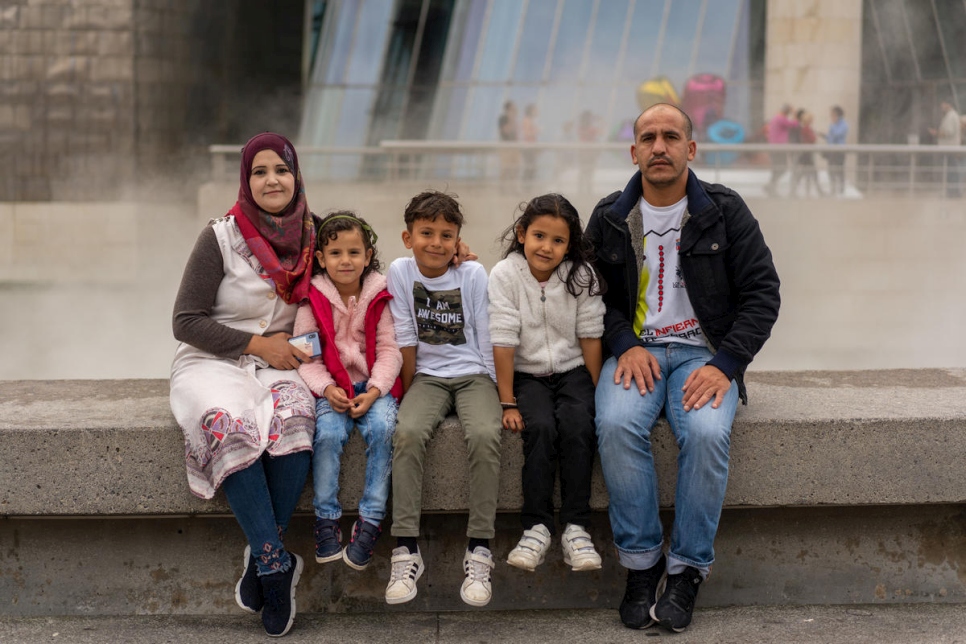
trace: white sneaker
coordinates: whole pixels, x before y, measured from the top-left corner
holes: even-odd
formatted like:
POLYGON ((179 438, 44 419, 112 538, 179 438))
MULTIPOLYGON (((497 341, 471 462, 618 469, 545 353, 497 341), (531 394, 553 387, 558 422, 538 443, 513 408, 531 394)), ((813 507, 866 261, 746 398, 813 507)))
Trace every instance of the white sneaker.
POLYGON ((564 562, 572 567, 572 571, 583 571, 601 569, 602 559, 595 549, 589 533, 583 527, 573 524, 568 524, 561 538, 564 562))
POLYGON ((524 531, 523 535, 517 545, 511 551, 508 556, 507 563, 518 568, 529 571, 534 571, 537 566, 544 562, 546 555, 551 543, 551 537, 549 529, 542 524, 537 524, 530 529, 524 531))
POLYGON ((465 603, 472 606, 481 607, 487 605, 491 599, 492 595, 490 572, 495 566, 490 550, 482 546, 477 546, 473 553, 466 551, 463 561, 464 570, 466 577, 461 587, 460 596, 465 603))
POLYGON ((422 557, 418 550, 414 555, 404 546, 393 549, 391 560, 391 574, 389 583, 386 590, 385 596, 387 604, 399 604, 407 602, 413 599, 417 593, 416 583, 425 570, 422 557))

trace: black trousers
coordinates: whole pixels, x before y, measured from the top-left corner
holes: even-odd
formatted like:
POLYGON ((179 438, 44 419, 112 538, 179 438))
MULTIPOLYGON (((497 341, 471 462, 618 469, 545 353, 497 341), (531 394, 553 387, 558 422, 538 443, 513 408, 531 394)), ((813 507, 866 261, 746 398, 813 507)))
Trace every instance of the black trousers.
POLYGON ((567 372, 540 377, 518 372, 514 373, 514 394, 526 428, 522 432, 524 456, 522 479, 524 501, 521 519, 524 530, 543 523, 554 535, 554 488, 559 462, 559 471, 561 498, 560 525, 572 523, 585 527, 589 525, 591 476, 596 447, 594 386, 587 368, 581 366, 567 372))

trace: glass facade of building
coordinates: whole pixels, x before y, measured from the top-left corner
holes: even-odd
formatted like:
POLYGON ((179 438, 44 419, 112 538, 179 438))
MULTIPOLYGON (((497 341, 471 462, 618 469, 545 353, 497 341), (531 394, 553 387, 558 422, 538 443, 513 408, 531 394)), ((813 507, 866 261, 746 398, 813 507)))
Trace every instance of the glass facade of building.
POLYGON ((498 140, 497 120, 506 101, 513 101, 521 113, 526 105, 536 105, 541 141, 561 141, 575 139, 575 121, 585 111, 594 115, 603 139, 619 139, 622 127, 640 111, 638 92, 643 82, 665 76, 682 99, 688 79, 697 74, 713 74, 724 81, 722 116, 751 127, 761 122, 761 95, 764 61, 764 0, 359 0, 315 3, 316 21, 300 139, 304 146, 373 146, 386 139, 498 140))

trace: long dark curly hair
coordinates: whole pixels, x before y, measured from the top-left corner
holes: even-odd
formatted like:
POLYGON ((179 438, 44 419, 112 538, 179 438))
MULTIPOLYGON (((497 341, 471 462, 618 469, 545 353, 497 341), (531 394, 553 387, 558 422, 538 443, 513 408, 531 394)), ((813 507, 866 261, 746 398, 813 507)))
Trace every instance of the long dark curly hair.
MULTIPOLYGON (((504 258, 515 252, 524 255, 524 244, 520 242, 518 232, 525 232, 537 217, 548 216, 562 218, 569 228, 569 244, 564 259, 571 262, 570 267, 565 276, 557 272, 570 294, 577 298, 586 287, 591 295, 602 295, 606 290, 606 284, 594 265, 595 256, 593 248, 584 234, 578 212, 568 199, 559 194, 551 193, 535 197, 520 207, 521 215, 502 233, 501 238, 506 247, 504 258)), ((562 261, 556 270, 561 271, 564 265, 562 261)))

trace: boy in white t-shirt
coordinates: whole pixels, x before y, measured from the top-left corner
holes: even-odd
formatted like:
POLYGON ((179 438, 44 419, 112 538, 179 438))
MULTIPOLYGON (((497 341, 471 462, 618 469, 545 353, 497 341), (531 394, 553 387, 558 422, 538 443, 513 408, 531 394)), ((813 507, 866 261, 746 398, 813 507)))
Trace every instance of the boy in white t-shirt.
POLYGON ((414 256, 395 260, 388 272, 388 289, 393 296, 390 306, 395 322, 396 338, 403 356, 402 379, 404 394, 397 417, 392 472, 393 506, 392 535, 398 537, 385 599, 390 605, 408 602, 417 595, 416 583, 425 568, 418 546, 425 451, 434 430, 448 414, 456 410, 465 433, 469 455, 470 492, 468 529, 469 544, 463 560, 465 578, 459 594, 466 604, 483 607, 492 599, 490 572, 494 565, 488 542, 493 536, 498 493, 502 410, 497 392, 487 309, 487 276, 484 267, 475 261, 452 266, 464 219, 458 202, 451 196, 434 190, 417 194, 406 207, 403 241, 414 256))

